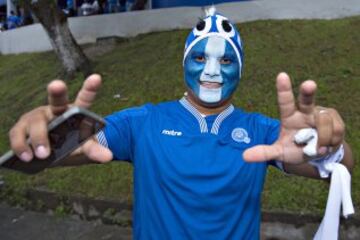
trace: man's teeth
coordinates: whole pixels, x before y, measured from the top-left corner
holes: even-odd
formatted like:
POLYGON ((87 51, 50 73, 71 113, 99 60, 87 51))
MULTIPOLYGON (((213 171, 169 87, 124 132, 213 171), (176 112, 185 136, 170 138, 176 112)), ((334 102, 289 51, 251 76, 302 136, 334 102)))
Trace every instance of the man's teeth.
POLYGON ((202 87, 209 88, 219 88, 223 85, 221 83, 213 82, 204 81, 200 83, 202 87))

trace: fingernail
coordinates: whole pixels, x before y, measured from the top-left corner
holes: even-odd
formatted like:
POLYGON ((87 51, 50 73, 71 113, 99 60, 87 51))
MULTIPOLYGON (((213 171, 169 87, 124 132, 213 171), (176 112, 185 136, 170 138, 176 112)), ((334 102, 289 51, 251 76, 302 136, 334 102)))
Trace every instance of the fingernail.
POLYGON ((328 147, 320 147, 318 152, 320 155, 324 155, 324 154, 328 153, 328 147))
POLYGON ((47 157, 48 157, 49 153, 49 151, 42 145, 41 145, 36 148, 36 152, 35 153, 37 157, 43 159, 47 157))
POLYGON ((30 162, 32 158, 32 154, 31 154, 28 152, 24 152, 20 155, 20 159, 25 162, 30 162))

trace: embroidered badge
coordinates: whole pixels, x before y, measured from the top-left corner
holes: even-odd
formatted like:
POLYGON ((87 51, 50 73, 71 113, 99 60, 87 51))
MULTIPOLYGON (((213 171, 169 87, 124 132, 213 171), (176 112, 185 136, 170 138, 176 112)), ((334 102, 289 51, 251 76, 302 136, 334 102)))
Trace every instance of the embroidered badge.
POLYGON ((233 129, 233 130, 231 135, 233 140, 237 142, 243 142, 247 144, 251 141, 246 130, 242 128, 237 128, 233 129))

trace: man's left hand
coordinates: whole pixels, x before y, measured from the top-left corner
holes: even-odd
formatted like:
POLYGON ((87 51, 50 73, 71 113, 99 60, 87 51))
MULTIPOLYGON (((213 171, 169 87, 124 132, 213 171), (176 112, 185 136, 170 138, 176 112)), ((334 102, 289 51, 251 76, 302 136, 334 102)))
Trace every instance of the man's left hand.
POLYGON ((274 160, 278 160, 285 163, 296 164, 307 162, 311 159, 303 153, 303 146, 296 144, 294 141, 295 134, 301 129, 306 128, 316 128, 318 135, 317 154, 316 158, 327 154, 332 151, 336 150, 344 141, 345 129, 344 123, 340 115, 335 109, 321 107, 315 105, 315 94, 317 86, 315 82, 311 80, 301 83, 297 106, 294 96, 289 76, 285 73, 280 73, 277 77, 276 83, 279 108, 280 112, 281 128, 278 140, 273 145, 258 145, 246 150, 243 155, 244 160, 250 162, 256 162, 274 160))

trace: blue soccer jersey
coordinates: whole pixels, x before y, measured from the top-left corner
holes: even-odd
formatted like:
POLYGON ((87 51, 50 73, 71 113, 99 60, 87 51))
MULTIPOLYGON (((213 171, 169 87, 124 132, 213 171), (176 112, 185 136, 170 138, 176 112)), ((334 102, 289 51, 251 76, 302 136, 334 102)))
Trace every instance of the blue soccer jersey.
POLYGON ((106 117, 107 127, 97 135, 100 143, 106 146, 113 152, 114 160, 128 160, 134 165, 134 198, 133 229, 134 239, 259 239, 260 229, 261 196, 268 163, 245 163, 241 155, 247 148, 260 144, 271 144, 278 138, 280 122, 256 113, 246 113, 231 106, 218 115, 213 115, 204 117, 184 98, 179 101, 166 102, 156 105, 148 104, 141 107, 124 110, 106 117))

